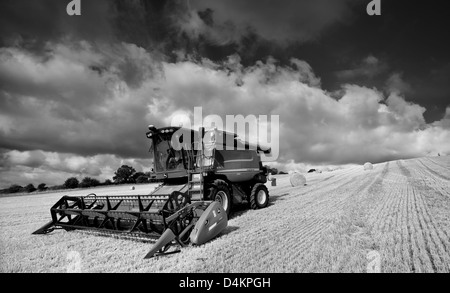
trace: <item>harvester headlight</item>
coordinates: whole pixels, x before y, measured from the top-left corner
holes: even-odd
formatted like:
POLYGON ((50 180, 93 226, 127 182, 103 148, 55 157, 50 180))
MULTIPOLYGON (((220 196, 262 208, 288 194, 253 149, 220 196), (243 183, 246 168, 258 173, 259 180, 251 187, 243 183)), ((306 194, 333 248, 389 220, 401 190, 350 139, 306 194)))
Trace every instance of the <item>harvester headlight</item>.
POLYGON ((147 138, 151 138, 152 137, 152 133, 147 133, 147 138))

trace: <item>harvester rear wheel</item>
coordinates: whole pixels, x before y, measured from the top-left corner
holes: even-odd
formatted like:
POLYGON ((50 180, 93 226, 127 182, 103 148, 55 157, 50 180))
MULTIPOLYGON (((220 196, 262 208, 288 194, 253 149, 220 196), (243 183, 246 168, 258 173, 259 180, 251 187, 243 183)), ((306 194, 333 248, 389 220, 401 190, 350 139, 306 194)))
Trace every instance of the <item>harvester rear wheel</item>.
POLYGON ((267 187, 262 183, 258 183, 253 186, 250 196, 250 207, 253 209, 257 209, 264 208, 268 205, 269 199, 269 193, 267 187))
POLYGON ((210 189, 210 199, 216 201, 218 201, 222 206, 228 215, 230 214, 232 205, 232 201, 230 191, 226 182, 223 180, 218 179, 214 181, 213 185, 210 189))

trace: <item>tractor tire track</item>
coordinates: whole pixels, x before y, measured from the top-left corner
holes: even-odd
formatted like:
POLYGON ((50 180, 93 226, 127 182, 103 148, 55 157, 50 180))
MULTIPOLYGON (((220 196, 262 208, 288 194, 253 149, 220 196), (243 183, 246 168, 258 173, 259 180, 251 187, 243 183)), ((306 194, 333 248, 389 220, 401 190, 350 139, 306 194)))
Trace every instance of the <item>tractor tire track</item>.
MULTIPOLYGON (((445 180, 450 181, 450 177, 446 176, 441 173, 437 172, 434 170, 430 168, 430 167, 423 163, 423 161, 419 159, 420 160, 417 160, 422 166, 426 168, 428 172, 432 174, 434 176, 441 178, 445 180)), ((429 160, 429 161, 433 162, 430 160, 429 160)))
POLYGON ((389 176, 386 179, 386 186, 382 186, 385 190, 375 211, 369 216, 369 222, 372 227, 373 233, 378 236, 376 242, 381 247, 389 247, 393 237, 400 231, 400 241, 401 253, 397 256, 395 252, 389 249, 384 252, 384 258, 391 259, 400 258, 402 264, 409 268, 409 271, 416 271, 415 265, 413 261, 414 257, 410 228, 407 222, 410 217, 408 206, 409 199, 406 186, 406 178, 402 174, 399 165, 397 164, 391 168, 389 176))
MULTIPOLYGON (((436 224, 425 201, 424 196, 426 196, 429 191, 426 184, 421 184, 422 180, 423 169, 418 166, 412 169, 414 173, 420 173, 408 178, 408 185, 411 191, 413 199, 412 203, 414 208, 414 215, 412 218, 415 230, 416 238, 416 244, 419 248, 422 248, 421 255, 422 265, 425 267, 431 268, 433 272, 441 271, 441 268, 445 267, 444 256, 448 254, 445 243, 445 241, 439 228, 436 224)), ((399 160, 400 169, 404 172, 406 169, 399 160)), ((405 174, 411 175, 411 172, 405 174)), ((411 165, 415 165, 411 161, 411 165)))
POLYGON ((438 231, 444 233, 446 237, 442 237, 441 240, 446 239, 450 239, 450 235, 446 230, 440 229, 440 225, 438 225, 430 210, 430 206, 427 202, 428 197, 430 197, 430 194, 443 198, 448 202, 448 206, 450 207, 450 202, 447 196, 439 192, 445 190, 441 186, 441 181, 434 177, 426 176, 429 174, 423 174, 424 171, 421 168, 417 168, 417 173, 412 183, 411 183, 414 187, 416 189, 427 198, 422 198, 423 202, 426 207, 425 211, 433 226, 434 231, 438 231), (430 186, 431 181, 435 183, 430 186), (436 184, 437 185, 442 188, 436 188, 436 184))
POLYGON ((409 239, 408 239, 410 250, 410 255, 413 260, 413 271, 416 271, 421 272, 422 268, 427 266, 427 261, 422 257, 423 253, 421 253, 421 246, 419 242, 421 240, 416 230, 421 231, 421 229, 418 229, 418 215, 416 207, 415 199, 415 195, 413 190, 410 184, 411 172, 400 162, 402 161, 397 161, 397 164, 401 172, 406 178, 408 182, 407 189, 406 191, 408 200, 407 203, 407 223, 409 239))
MULTIPOLYGON (((447 197, 437 191, 433 183, 442 184, 442 180, 436 177, 428 176, 431 174, 419 166, 415 169, 414 179, 412 183, 413 187, 421 196, 419 200, 422 208, 421 219, 424 226, 422 232, 429 243, 428 247, 430 254, 435 261, 435 267, 437 272, 449 272, 450 268, 448 264, 450 261, 450 239, 448 229, 443 229, 447 223, 439 222, 436 219, 436 215, 440 214, 438 210, 433 213, 430 211, 435 207, 428 202, 436 197, 445 199, 447 202, 447 206, 450 207, 450 203, 447 197)), ((439 209, 443 209, 441 205, 439 209)))
POLYGON ((429 157, 424 157, 426 158, 422 158, 427 160, 432 163, 433 163, 433 164, 438 166, 445 170, 447 173, 450 169, 449 164, 450 166, 450 161, 447 156, 447 160, 443 161, 445 160, 440 160, 440 162, 445 162, 445 164, 443 165, 440 164, 433 159, 429 157))

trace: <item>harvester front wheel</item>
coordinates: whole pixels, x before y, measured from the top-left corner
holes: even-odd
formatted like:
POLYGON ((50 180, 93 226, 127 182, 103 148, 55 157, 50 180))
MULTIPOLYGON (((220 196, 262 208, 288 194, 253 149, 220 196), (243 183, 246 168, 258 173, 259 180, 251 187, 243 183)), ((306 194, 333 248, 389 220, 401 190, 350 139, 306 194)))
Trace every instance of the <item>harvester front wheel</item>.
POLYGON ((213 186, 210 190, 210 198, 215 201, 218 201, 222 206, 228 216, 230 214, 232 205, 232 201, 230 191, 225 181, 221 180, 215 180, 213 186))
POLYGON ((262 183, 256 183, 252 189, 250 196, 250 207, 253 209, 257 209, 264 208, 268 205, 269 199, 269 193, 267 187, 262 183))

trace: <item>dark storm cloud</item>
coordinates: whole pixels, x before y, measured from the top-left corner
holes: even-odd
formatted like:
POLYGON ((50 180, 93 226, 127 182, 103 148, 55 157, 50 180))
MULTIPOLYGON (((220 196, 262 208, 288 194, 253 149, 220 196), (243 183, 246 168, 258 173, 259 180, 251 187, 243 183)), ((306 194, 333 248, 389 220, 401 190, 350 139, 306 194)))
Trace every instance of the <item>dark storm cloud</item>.
POLYGON ((110 23, 110 17, 113 12, 110 5, 111 1, 104 0, 88 1, 82 1, 82 16, 76 17, 69 17, 66 12, 66 6, 71 1, 51 0, 34 1, 26 0, 17 0, 11 1, 7 0, 0 3, 0 29, 1 41, 3 45, 21 45, 38 48, 46 42, 50 40, 60 39, 70 36, 78 39, 95 40, 100 40, 112 38, 113 32, 110 23))
POLYGON ((107 0, 81 1, 81 16, 69 16, 66 11, 66 7, 70 0, 45 0, 41 1, 21 0, 0 2, 0 44, 4 46, 16 46, 25 47, 30 50, 42 50, 41 54, 48 50, 45 46, 47 42, 67 42, 84 40, 89 42, 93 45, 105 43, 111 44, 119 42, 131 43, 149 50, 154 50, 164 53, 178 47, 185 47, 183 40, 175 40, 180 33, 180 29, 174 21, 187 13, 186 6, 183 1, 165 0, 107 0))
POLYGON ((440 64, 430 69, 424 70, 420 75, 410 74, 405 72, 404 76, 409 78, 408 83, 411 86, 412 90, 409 96, 413 100, 423 105, 428 109, 425 113, 427 119, 429 116, 431 121, 440 120, 446 113, 446 108, 450 106, 450 85, 449 81, 450 73, 450 59, 448 63, 440 64))
POLYGON ((0 2, 0 19, 1 45, 26 47, 31 50, 49 50, 45 47, 46 41, 57 42, 64 40, 85 40, 93 44, 122 42, 131 43, 156 53, 160 53, 162 58, 175 62, 181 54, 187 54, 198 60, 205 57, 214 61, 223 60, 235 53, 239 53, 245 64, 250 65, 262 58, 272 55, 281 61, 289 63, 290 55, 283 61, 284 49, 288 42, 301 42, 316 39, 333 24, 347 22, 352 14, 351 8, 353 0, 288 1, 281 5, 271 1, 195 1, 155 0, 113 0, 82 1, 82 15, 69 17, 66 13, 66 6, 69 1, 50 0, 38 1, 17 0, 0 2))
MULTIPOLYGON (((205 11, 209 8, 213 11, 215 22, 224 23, 229 20, 240 28, 251 27, 260 35, 266 39, 284 42, 289 41, 307 41, 316 38, 321 35, 322 31, 337 23, 346 22, 352 15, 351 7, 353 0, 325 0, 307 1, 289 0, 281 2, 263 0, 249 0, 245 1, 237 0, 220 1, 198 0, 190 0, 191 7, 201 11, 205 11)), ((210 22, 212 22, 213 17, 210 17, 210 22)))
POLYGON ((372 55, 370 55, 355 64, 353 68, 349 69, 341 70, 335 73, 338 78, 343 82, 353 81, 357 79, 372 79, 377 76, 381 74, 385 73, 389 66, 384 62, 380 60, 376 57, 372 55))
POLYGON ((354 18, 350 25, 338 27, 325 35, 320 39, 320 48, 311 46, 310 51, 316 50, 318 54, 308 54, 307 60, 322 78, 323 85, 332 90, 341 86, 335 75, 330 76, 329 72, 335 72, 343 70, 352 69, 354 61, 361 60, 370 54, 383 61, 389 66, 389 70, 383 74, 376 76, 370 81, 366 79, 356 79, 347 81, 353 83, 362 84, 371 87, 383 88, 388 77, 395 73, 401 73, 403 81, 410 85, 407 99, 428 108, 424 115, 428 123, 440 120, 444 116, 450 93, 449 87, 441 80, 448 80, 448 71, 442 70, 450 61, 450 42, 444 41, 450 22, 448 15, 450 8, 450 2, 443 0, 435 0, 424 3, 404 0, 382 1, 382 15, 378 17, 368 17, 365 13, 361 13, 365 8, 365 1, 360 1, 360 6, 355 8, 354 18), (436 76, 430 73, 436 71, 436 76))
MULTIPOLYGON (((20 47, 42 56, 53 50, 47 44, 79 42, 86 41, 95 47, 102 44, 130 43, 150 51, 161 59, 176 60, 179 50, 200 60, 204 55, 212 59, 225 57, 234 53, 238 39, 234 38, 237 30, 232 24, 224 24, 209 26, 208 17, 200 11, 189 11, 187 1, 165 0, 110 0, 81 1, 81 16, 68 16, 66 12, 66 5, 71 1, 55 0, 32 1, 28 0, 0 1, 0 45, 20 47), (231 40, 223 41, 224 37, 231 40)), ((133 69, 129 67, 127 75, 133 75, 133 69)), ((101 71, 101 67, 95 66, 94 69, 101 71)))

